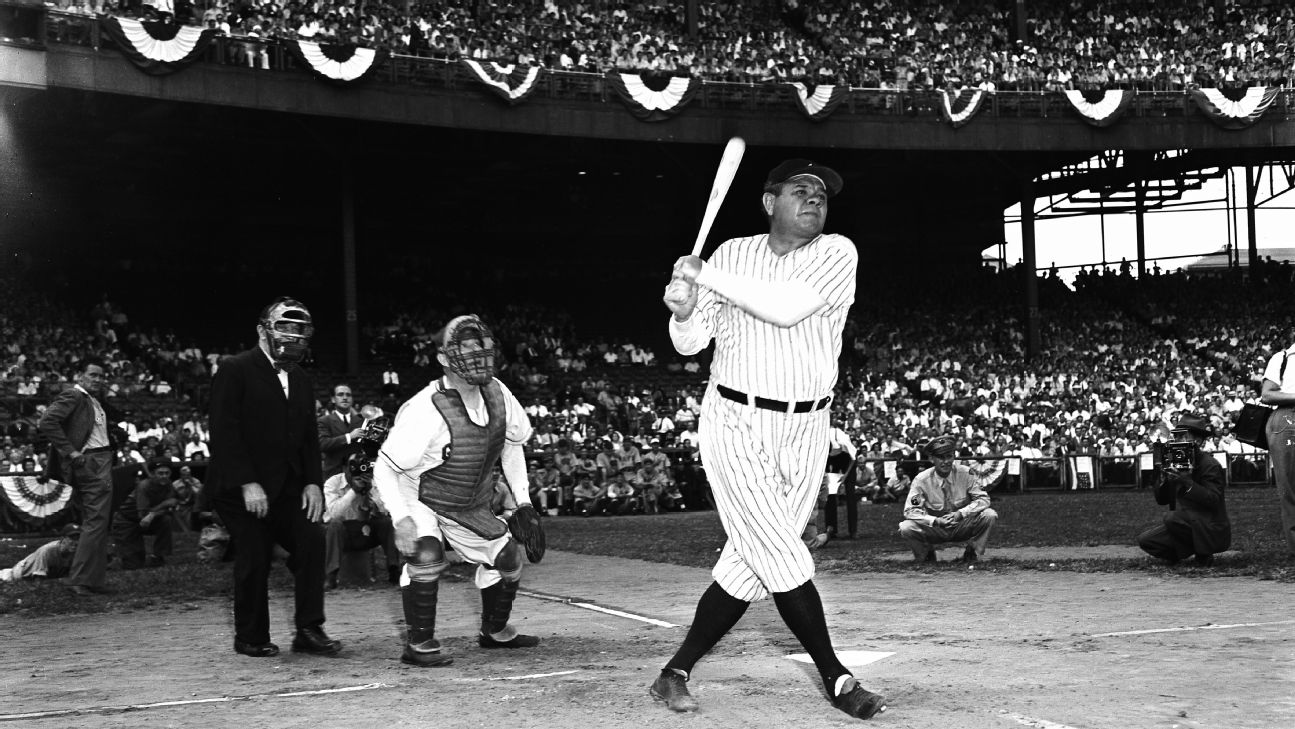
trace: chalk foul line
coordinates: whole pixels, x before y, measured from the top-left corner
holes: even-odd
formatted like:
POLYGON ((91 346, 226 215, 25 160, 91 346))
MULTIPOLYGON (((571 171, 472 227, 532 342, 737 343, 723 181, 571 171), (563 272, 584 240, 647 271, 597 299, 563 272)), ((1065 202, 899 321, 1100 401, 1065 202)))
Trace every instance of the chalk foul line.
POLYGON ((1030 727, 1033 729, 1076 729, 1076 727, 1046 720, 1029 717, 1013 713, 1008 713, 1005 715, 1023 726, 1030 727))
POLYGON ((1186 626, 1166 628, 1124 631, 1094 634, 1089 635, 1090 638, 1113 637, 1178 632, 1184 632, 1206 630, 1217 630, 1289 624, 1295 623, 1295 620, 1282 620, 1276 621, 1232 624, 1210 624, 1198 626, 1186 626))
POLYGON ((274 698, 286 698, 345 693, 389 688, 393 685, 381 683, 370 683, 361 685, 326 689, 286 692, 270 692, 253 694, 155 702, 138 704, 115 705, 11 714, 0 714, 0 722, 58 717, 73 715, 110 713, 162 708, 274 698))

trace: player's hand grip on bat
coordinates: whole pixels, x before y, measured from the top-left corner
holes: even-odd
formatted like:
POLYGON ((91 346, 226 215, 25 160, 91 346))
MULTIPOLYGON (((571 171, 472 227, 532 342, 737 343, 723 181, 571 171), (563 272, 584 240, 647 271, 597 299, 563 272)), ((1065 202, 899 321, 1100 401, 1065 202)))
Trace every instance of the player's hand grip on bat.
POLYGON ((541 562, 546 550, 546 538, 540 520, 540 516, 530 504, 523 504, 515 510, 507 520, 508 529, 516 541, 522 545, 525 549, 528 560, 533 563, 541 562))
POLYGON ((704 263, 700 257, 693 255, 680 257, 674 265, 673 272, 673 278, 682 278, 691 283, 695 283, 702 270, 704 263))
POLYGON ((665 289, 663 301, 679 321, 684 321, 690 318, 697 304, 698 286, 693 282, 684 277, 676 270, 670 282, 665 289))

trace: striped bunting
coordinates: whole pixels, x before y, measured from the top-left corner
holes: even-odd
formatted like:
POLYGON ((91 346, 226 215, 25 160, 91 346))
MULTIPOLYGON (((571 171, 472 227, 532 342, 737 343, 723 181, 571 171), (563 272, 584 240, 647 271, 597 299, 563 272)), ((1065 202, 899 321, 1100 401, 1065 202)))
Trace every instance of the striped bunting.
POLYGON ((1246 89, 1244 95, 1238 101, 1230 98, 1217 88, 1190 89, 1190 93, 1197 104, 1213 122, 1226 129, 1242 129, 1253 125, 1268 109, 1274 102, 1279 91, 1278 87, 1267 87, 1253 86, 1246 89))
POLYGON ((160 75, 171 73, 196 60, 206 49, 217 33, 216 29, 202 29, 195 27, 157 21, 143 21, 100 14, 99 22, 102 29, 116 44, 127 58, 145 73, 160 75))
POLYGON ((972 461, 958 461, 968 468, 969 473, 981 488, 987 492, 997 487, 1002 481, 1007 472, 1008 458, 1000 458, 972 461))
POLYGON ((1134 96, 1132 92, 1119 89, 1107 89, 1100 92, 1085 92, 1078 90, 1067 90, 1063 93, 1071 105, 1086 123, 1098 127, 1106 127, 1116 122, 1124 115, 1134 96))
POLYGON ((67 508, 73 490, 70 485, 52 479, 41 483, 35 476, 0 476, 0 495, 21 520, 38 526, 44 525, 46 521, 60 514, 67 508))
POLYGON ((509 104, 515 104, 527 98, 535 88, 542 69, 536 65, 519 68, 514 64, 503 65, 493 62, 484 65, 476 60, 465 59, 461 62, 472 73, 474 77, 493 91, 509 104))
POLYGON ((632 73, 609 71, 604 75, 611 87, 629 109, 633 115, 641 121, 664 121, 674 116, 691 101, 700 87, 700 80, 690 76, 680 76, 664 77, 658 75, 648 76, 632 73))
POLYGON ((954 95, 945 90, 939 90, 941 116, 956 128, 963 126, 978 113, 983 103, 986 93, 983 89, 964 89, 954 95))
POLYGON ((387 58, 388 52, 384 50, 357 47, 353 45, 322 44, 311 41, 299 40, 285 44, 294 55, 303 62, 312 73, 325 80, 347 84, 357 82, 373 71, 387 58))
POLYGON ((821 84, 814 87, 812 93, 807 85, 801 82, 791 82, 786 84, 794 89, 797 108, 812 121, 820 121, 827 118, 847 96, 847 89, 837 85, 829 84, 821 84))

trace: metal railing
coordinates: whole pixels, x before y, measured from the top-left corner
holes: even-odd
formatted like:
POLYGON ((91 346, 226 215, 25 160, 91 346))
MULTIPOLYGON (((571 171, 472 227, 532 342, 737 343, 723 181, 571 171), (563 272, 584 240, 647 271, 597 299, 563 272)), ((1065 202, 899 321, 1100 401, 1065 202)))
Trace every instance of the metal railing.
MULTIPOLYGON (((1151 486, 1154 473, 1149 453, 1130 456, 1105 456, 1087 453, 1076 453, 1064 457, 1036 458, 1022 458, 1018 456, 959 458, 958 463, 969 464, 1006 461, 1002 479, 993 484, 994 491, 1013 492, 1027 492, 1137 489, 1151 486)), ((1218 451, 1209 453, 1224 467, 1227 486, 1266 486, 1275 483, 1267 453, 1232 453, 1218 451)), ((928 460, 868 459, 879 479, 901 468, 911 478, 932 465, 928 460)))

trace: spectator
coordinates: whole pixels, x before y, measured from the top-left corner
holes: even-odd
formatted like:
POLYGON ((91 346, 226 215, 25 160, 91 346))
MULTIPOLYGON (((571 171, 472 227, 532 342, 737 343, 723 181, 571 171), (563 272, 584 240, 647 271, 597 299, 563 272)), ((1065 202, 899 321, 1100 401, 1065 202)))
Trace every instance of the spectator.
POLYGON ((82 512, 82 532, 66 582, 77 596, 87 596, 104 592, 107 550, 112 503, 111 471, 114 451, 113 435, 106 424, 116 420, 97 399, 103 393, 104 371, 102 360, 87 358, 78 365, 76 385, 60 394, 42 415, 37 430, 52 444, 47 475, 53 480, 65 479, 73 485, 80 500, 82 512))
POLYGON ((387 400, 394 401, 399 398, 400 390, 400 375, 389 361, 382 374, 382 391, 383 395, 387 400))
POLYGON ((211 450, 203 440, 198 436, 197 432, 193 432, 186 441, 184 445, 184 460, 191 461, 198 457, 205 461, 211 458, 211 450))
POLYGON ((927 455, 935 465, 923 471, 914 479, 905 502, 904 519, 899 526, 899 535, 911 546, 917 562, 936 562, 935 552, 939 545, 950 543, 965 543, 963 561, 974 562, 983 556, 989 533, 997 519, 997 514, 990 506, 990 498, 979 486, 965 467, 954 463, 956 448, 952 438, 943 436, 933 440, 927 447, 927 455))
POLYGON ((1295 426, 1295 367, 1288 366, 1288 360, 1295 352, 1295 344, 1271 355, 1262 376, 1261 402, 1277 408, 1268 418, 1267 427, 1269 454, 1278 488, 1282 528, 1290 553, 1295 556, 1295 448, 1290 438, 1281 434, 1295 426))
POLYGON ((162 566, 173 550, 174 515, 179 499, 173 486, 171 462, 163 460, 155 460, 149 464, 151 473, 137 485, 120 506, 113 526, 114 538, 123 570, 162 566), (154 536, 152 553, 146 556, 145 534, 154 536))
POLYGON ((645 459, 633 474, 630 485, 639 495, 643 512, 651 514, 655 514, 664 509, 668 511, 676 510, 682 503, 682 496, 672 482, 667 472, 659 468, 656 460, 645 459))
POLYGON ((608 479, 605 488, 604 507, 609 514, 616 515, 625 515, 634 511, 636 506, 635 491, 629 480, 634 468, 626 464, 620 471, 608 479))
POLYGON ((80 535, 80 528, 74 524, 67 524, 60 531, 60 537, 41 546, 9 568, 0 569, 0 582, 13 582, 23 579, 58 578, 66 576, 69 572, 80 535))
POLYGON ((606 489, 595 485, 592 475, 584 472, 578 478, 573 494, 573 514, 587 517, 602 513, 606 489))
POLYGON ((320 448, 323 458, 323 475, 326 480, 342 472, 350 456, 361 451, 362 445, 360 440, 364 430, 363 419, 353 406, 353 395, 351 387, 343 382, 333 387, 329 410, 317 419, 317 426, 320 448))
POLYGON ((176 497, 175 521, 178 528, 186 532, 199 528, 195 511, 203 486, 202 482, 192 475, 192 468, 188 465, 181 465, 179 469, 179 477, 171 483, 176 497))

